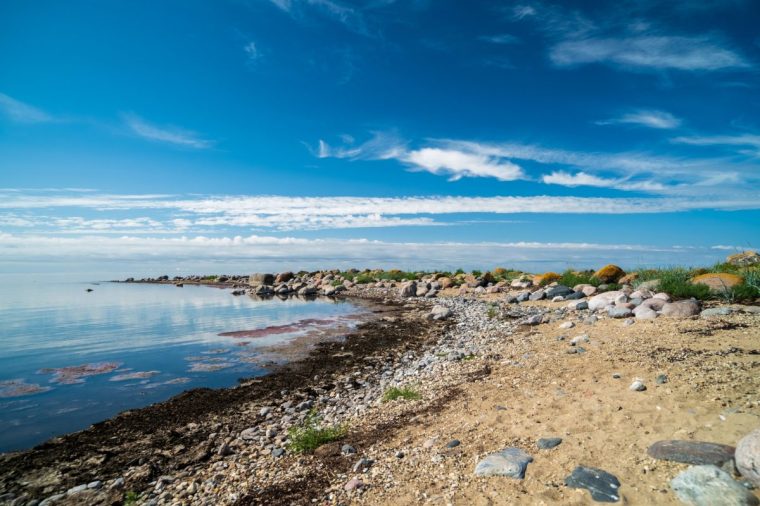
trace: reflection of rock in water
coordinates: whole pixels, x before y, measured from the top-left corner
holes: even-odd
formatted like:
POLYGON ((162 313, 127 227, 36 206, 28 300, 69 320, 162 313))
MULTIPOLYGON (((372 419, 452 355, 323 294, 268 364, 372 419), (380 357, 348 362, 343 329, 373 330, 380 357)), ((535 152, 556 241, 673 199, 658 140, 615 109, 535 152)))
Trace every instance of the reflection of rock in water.
POLYGON ((30 384, 21 379, 0 381, 0 398, 6 398, 37 394, 51 390, 51 387, 44 387, 37 384, 30 384))
POLYGON ((91 376, 110 373, 119 368, 122 363, 114 362, 104 362, 100 363, 94 363, 75 366, 71 366, 60 368, 46 368, 38 371, 39 374, 52 374, 54 375, 50 382, 61 384, 77 384, 85 382, 83 378, 91 376))

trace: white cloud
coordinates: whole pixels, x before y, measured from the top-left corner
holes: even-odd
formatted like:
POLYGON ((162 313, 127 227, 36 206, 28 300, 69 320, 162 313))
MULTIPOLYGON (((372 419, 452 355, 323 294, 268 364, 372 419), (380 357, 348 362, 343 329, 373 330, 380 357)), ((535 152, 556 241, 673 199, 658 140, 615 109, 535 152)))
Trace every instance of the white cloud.
POLYGON ((740 135, 727 135, 705 136, 686 136, 673 138, 671 142, 700 146, 724 145, 733 146, 747 146, 760 148, 760 135, 752 134, 742 134, 740 135))
POLYGON ((40 109, 15 99, 3 93, 0 93, 0 111, 11 120, 21 123, 43 123, 55 121, 53 117, 44 111, 40 109))
POLYGON ((290 12, 292 8, 292 4, 291 0, 270 0, 270 2, 278 8, 286 12, 290 12))
POLYGON ((148 140, 197 149, 207 149, 213 147, 216 142, 200 138, 197 133, 190 131, 173 127, 162 127, 156 126, 145 121, 140 117, 133 114, 125 114, 123 117, 126 125, 133 133, 148 140))
POLYGON ((479 37, 480 40, 491 43, 501 45, 506 45, 519 43, 519 39, 515 36, 510 34, 500 34, 496 35, 488 36, 483 36, 479 37))
POLYGON ((454 150, 435 148, 425 148, 408 152, 402 159, 417 169, 422 170, 438 175, 449 175, 451 182, 466 177, 492 177, 501 181, 510 181, 526 177, 521 168, 512 162, 498 160, 487 156, 454 150))
POLYGON ((260 58, 260 53, 256 46, 255 42, 252 41, 245 45, 243 49, 247 56, 250 61, 254 61, 260 58))
POLYGON ((665 189, 663 185, 650 181, 631 181, 623 179, 606 179, 583 172, 572 174, 562 171, 557 171, 542 176, 542 181, 547 184, 555 184, 572 187, 579 186, 586 186, 619 189, 633 191, 660 191, 665 189))
POLYGON ((624 114, 620 117, 607 120, 598 121, 597 124, 603 125, 622 124, 630 124, 643 126, 658 129, 673 129, 681 126, 681 120, 670 113, 665 111, 641 109, 624 114))
POLYGON ((513 17, 519 20, 527 17, 531 17, 536 15, 536 9, 529 5, 518 5, 513 8, 513 17))
POLYGON ((720 45, 709 37, 697 37, 654 35, 642 35, 623 38, 606 38, 596 37, 565 40, 555 45, 550 52, 550 60, 557 66, 572 66, 596 63, 605 63, 628 68, 649 69, 670 69, 694 71, 708 71, 749 68, 751 65, 741 56, 735 52, 720 45))

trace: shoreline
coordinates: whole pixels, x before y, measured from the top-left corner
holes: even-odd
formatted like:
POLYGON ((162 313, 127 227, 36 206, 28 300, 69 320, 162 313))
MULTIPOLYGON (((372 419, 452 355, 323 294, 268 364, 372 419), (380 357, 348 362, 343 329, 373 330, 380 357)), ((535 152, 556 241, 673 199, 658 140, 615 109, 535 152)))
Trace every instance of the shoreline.
MULTIPOLYGON (((750 376, 739 382, 725 368, 729 363, 750 375, 760 346, 760 307, 711 303, 690 315, 660 315, 655 319, 621 318, 617 314, 629 301, 593 310, 572 300, 513 300, 520 288, 438 287, 423 280, 414 292, 408 283, 346 284, 334 297, 370 301, 378 306, 376 317, 362 325, 343 342, 322 343, 305 359, 285 366, 280 371, 222 390, 196 389, 162 403, 126 413, 76 434, 0 460, 0 492, 51 500, 47 504, 119 504, 131 496, 140 504, 385 504, 406 503, 501 504, 574 501, 578 492, 558 483, 570 463, 581 464, 592 454, 621 478, 623 495, 630 504, 674 503, 659 490, 653 495, 634 486, 639 481, 658 483, 682 468, 668 464, 646 465, 651 475, 640 478, 641 457, 629 458, 646 452, 636 445, 657 435, 664 440, 678 435, 677 426, 647 422, 662 408, 679 412, 683 405, 722 419, 724 427, 717 437, 722 444, 736 444, 736 436, 760 424, 760 400, 743 392, 760 391, 760 378, 750 376), (504 444, 533 454, 538 482, 529 473, 524 483, 473 478, 470 466, 504 444), (324 426, 346 426, 346 434, 305 454, 290 450, 291 428, 302 425, 310 412, 318 412, 324 426), (571 439, 582 430, 585 419, 600 433, 560 449, 559 471, 534 446, 533 437, 560 436, 571 439), (587 391, 602 404, 620 404, 608 426, 596 426, 596 404, 588 404, 587 391), (598 454, 597 441, 602 434, 618 448, 617 460, 598 454), (417 398, 386 402, 388 388, 411 388, 417 398), (738 411, 727 411, 710 401, 719 391, 725 405, 742 404, 738 411), (650 428, 645 436, 625 429, 632 415, 638 425, 650 428), (641 393, 627 387, 634 379, 647 386, 641 393), (552 406, 552 417, 541 420, 541 406, 552 406), (449 487, 436 487, 443 468, 449 487), (700 378, 696 396, 688 378, 700 378), (557 430, 553 418, 568 424, 564 431, 557 430), (499 435, 505 422, 512 430, 499 435)), ((582 298, 584 303, 605 299, 602 294, 582 298)), ((693 425, 687 410, 675 417, 693 425)), ((705 437, 696 424, 690 434, 705 437)))

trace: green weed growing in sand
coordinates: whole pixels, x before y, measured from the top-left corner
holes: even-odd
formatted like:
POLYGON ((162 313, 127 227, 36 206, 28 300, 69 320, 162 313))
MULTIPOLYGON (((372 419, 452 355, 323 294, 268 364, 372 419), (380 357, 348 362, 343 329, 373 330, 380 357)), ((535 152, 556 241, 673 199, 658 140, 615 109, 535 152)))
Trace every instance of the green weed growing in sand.
POLYGON ((499 308, 497 304, 492 303, 488 305, 487 316, 489 319, 493 319, 497 317, 499 313, 499 308))
POLYGON ((131 506, 137 504, 140 498, 139 494, 133 491, 127 491, 124 497, 124 503, 123 501, 124 506, 131 506))
POLYGON ((417 400, 421 399, 421 395, 415 390, 410 387, 406 387, 400 388, 396 387, 392 387, 384 392, 383 397, 383 402, 393 401, 398 399, 411 400, 417 400))
POLYGON ((344 425, 338 425, 330 427, 322 427, 320 419, 315 411, 310 411, 304 420, 300 425, 292 427, 288 429, 288 437, 289 441, 287 446, 289 450, 295 453, 308 453, 313 451, 324 444, 341 439, 347 434, 347 427, 344 425))

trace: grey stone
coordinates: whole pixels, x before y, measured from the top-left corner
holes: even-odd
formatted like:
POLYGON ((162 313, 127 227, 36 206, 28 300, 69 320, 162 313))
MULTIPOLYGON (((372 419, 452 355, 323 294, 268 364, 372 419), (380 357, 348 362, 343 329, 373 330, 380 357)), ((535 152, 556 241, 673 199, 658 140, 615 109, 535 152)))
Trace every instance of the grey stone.
POLYGON ((554 448, 562 443, 562 438, 556 437, 550 438, 542 438, 537 441, 537 445, 539 449, 550 449, 554 448))
POLYGON ((271 455, 276 458, 282 457, 285 453, 285 450, 282 448, 277 448, 273 450, 272 451, 271 455))
POLYGON ((566 286, 562 285, 557 285, 546 289, 545 294, 546 298, 552 299, 557 296, 561 296, 564 297, 573 293, 574 293, 572 289, 566 286))
POLYGON ((635 379, 629 387, 630 390, 635 391, 639 391, 639 392, 647 390, 646 386, 643 381, 639 379, 635 379))
POLYGON ((546 293, 543 289, 539 289, 534 292, 529 296, 529 300, 534 301, 542 300, 546 297, 546 293))
POLYGON ((361 458, 361 459, 355 463, 352 469, 354 473, 361 472, 365 471, 371 468, 374 463, 374 460, 365 458, 361 458))
POLYGON ((341 453, 345 454, 346 455, 351 454, 355 454, 356 453, 356 449, 352 446, 348 444, 344 444, 341 448, 341 453))
POLYGON ((505 476, 517 479, 523 479, 528 465, 534 459, 522 450, 515 447, 509 447, 499 452, 491 454, 476 464, 475 475, 480 477, 497 476, 505 476))
POLYGON ((565 296, 564 295, 565 300, 577 300, 585 298, 587 296, 581 291, 577 291, 572 293, 565 296))
POLYGON ((455 439, 453 439, 445 446, 448 448, 453 448, 458 446, 461 444, 459 440, 455 439))
POLYGON ((700 317, 706 318, 716 316, 725 316, 730 315, 734 311, 729 307, 724 306, 722 307, 711 308, 703 310, 700 314, 700 317))
POLYGON ((608 316, 615 318, 627 318, 633 315, 633 313, 631 309, 624 307, 619 307, 615 306, 608 309, 608 316))
POLYGON ((516 298, 518 302, 524 302, 528 300, 529 300, 531 293, 530 291, 523 291, 518 294, 516 298))
POLYGON ((677 497, 683 502, 695 506, 711 506, 720 505, 743 506, 756 506, 759 502, 757 497, 740 484, 733 480, 728 473, 713 465, 701 465, 690 467, 671 480, 670 484, 677 497))
POLYGON ((669 379, 667 375, 665 374, 661 374, 656 377, 656 383, 659 385, 663 384, 668 383, 669 379))
POLYGON ((448 308, 440 305, 437 305, 432 308, 430 315, 433 320, 442 320, 446 319, 452 315, 452 311, 448 308))
POLYGON ((262 285, 273 285, 275 282, 275 277, 273 274, 265 273, 256 273, 249 276, 249 285, 257 286, 262 285))
POLYGON ((694 300, 685 300, 677 302, 667 303, 662 307, 661 314, 664 316, 679 318, 683 318, 698 315, 700 312, 700 305, 698 301, 694 300))
POLYGON ((542 323, 543 321, 543 317, 542 313, 537 315, 533 315, 528 318, 527 317, 526 324, 531 325, 537 325, 542 323))
POLYGON ((580 488, 588 490, 591 494, 592 499, 599 502, 616 502, 620 500, 618 490, 620 486, 619 480, 613 475, 605 471, 600 469, 582 466, 577 466, 569 476, 565 478, 565 483, 568 487, 575 488, 580 488))
POLYGON ((414 281, 409 281, 411 282, 406 282, 401 285, 399 289, 399 297, 411 297, 416 295, 417 286, 414 281))
POLYGON ((760 486, 760 429, 756 429, 740 440, 737 446, 735 454, 736 466, 740 474, 756 486, 760 486))
POLYGON ((734 458, 735 447, 721 444, 697 441, 673 440, 664 440, 653 443, 646 451, 653 458, 661 460, 673 461, 687 464, 698 465, 712 465, 721 466, 727 462, 734 458))

